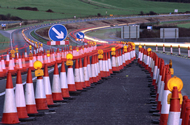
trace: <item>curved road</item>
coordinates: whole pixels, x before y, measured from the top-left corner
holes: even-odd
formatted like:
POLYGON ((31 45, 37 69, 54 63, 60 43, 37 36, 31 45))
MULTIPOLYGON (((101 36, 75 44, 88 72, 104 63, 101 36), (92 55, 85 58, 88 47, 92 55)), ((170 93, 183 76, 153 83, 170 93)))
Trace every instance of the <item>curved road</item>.
MULTIPOLYGON (((182 92, 185 93, 189 96, 190 94, 190 92, 188 92, 188 87, 189 89, 190 85, 188 85, 188 75, 190 72, 188 69, 188 66, 189 60, 185 59, 182 59, 178 57, 170 56, 162 54, 158 54, 158 56, 162 57, 166 62, 170 62, 168 61, 169 59, 167 58, 171 58, 173 61, 173 66, 175 73, 175 75, 179 76, 183 81, 185 87, 182 92), (182 60, 184 61, 181 61, 182 60)), ((28 43, 26 43, 22 36, 21 30, 25 28, 21 28, 13 31, 4 31, 0 30, 0 33, 9 38, 10 36, 11 35, 7 32, 12 32, 13 46, 14 47, 18 46, 19 48, 22 47, 27 46, 28 46, 28 43)), ((172 16, 170 15, 154 15, 152 16, 143 16, 125 17, 114 17, 104 18, 86 19, 82 19, 70 21, 68 21, 58 22, 61 24, 73 23, 78 22, 92 21, 103 20, 120 19, 134 18, 149 17, 155 17, 172 16)), ((3 80, 0 80, 1 85, 0 90, 0 115, 2 115, 4 99, 4 93, 6 83, 6 79, 1 79, 3 80)), ((32 37, 31 38, 30 32, 40 27, 30 27, 30 29, 25 32, 25 35, 32 40, 37 41, 37 40, 32 37)), ((47 25, 41 25, 40 28, 50 26, 54 24, 49 24, 47 25)), ((45 49, 49 49, 50 47, 51 46, 43 45, 44 50, 45 49)), ((16 77, 13 76, 13 83, 15 87, 16 77)), ((26 75, 23 75, 23 81, 24 83, 26 79, 26 75)), ((24 49, 20 50, 19 51, 19 52, 23 52, 26 50, 24 49)), ((183 14, 181 15, 176 14, 178 15, 171 15, 174 16, 183 16, 183 14)), ((27 47, 27 51, 29 52, 29 48, 27 47)))

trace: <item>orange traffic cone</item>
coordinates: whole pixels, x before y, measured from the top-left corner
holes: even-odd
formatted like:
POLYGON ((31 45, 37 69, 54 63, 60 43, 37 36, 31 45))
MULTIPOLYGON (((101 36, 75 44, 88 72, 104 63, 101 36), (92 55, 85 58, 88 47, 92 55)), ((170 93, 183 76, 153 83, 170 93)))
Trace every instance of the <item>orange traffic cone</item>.
MULTIPOLYGON (((184 112, 183 117, 182 124, 180 125, 188 125, 189 118, 190 112, 190 100, 188 98, 185 100, 182 101, 186 101, 185 107, 183 108, 185 108, 183 114, 184 112)), ((181 113, 182 113, 182 112, 181 111, 181 113)), ((181 120, 180 119, 180 121, 181 121, 181 120)))
POLYGON ((95 68, 96 72, 97 81, 100 81, 101 80, 100 69, 100 65, 98 59, 98 55, 95 56, 96 60, 96 70, 95 68))
POLYGON ((82 84, 80 79, 80 75, 79 66, 78 59, 76 59, 75 64, 75 82, 76 90, 83 90, 82 84))
MULTIPOLYGON (((179 94, 177 88, 178 87, 173 87, 172 96, 170 100, 170 111, 169 113, 167 125, 179 125, 180 113, 180 101, 179 94)), ((186 114, 188 118, 189 116, 189 114, 190 108, 187 108, 188 112, 186 114)), ((187 121, 189 120, 186 121, 188 125, 188 123, 187 121)))
MULTIPOLYGON (((190 103, 188 103, 187 104, 188 96, 183 96, 183 100, 181 108, 180 122, 181 125, 185 124, 184 123, 185 116, 186 108, 190 106, 189 104, 190 104, 190 103)), ((189 101, 188 100, 188 102, 189 102, 189 101)))
POLYGON ((67 77, 68 86, 69 92, 75 92, 76 90, 75 81, 74 80, 73 67, 72 66, 68 66, 67 77))
POLYGON ((1 60, 2 67, 4 74, 7 74, 7 70, 5 64, 4 57, 2 57, 1 60))
POLYGON ((168 118, 169 112, 170 104, 167 103, 167 97, 169 93, 171 93, 168 89, 167 84, 166 84, 171 77, 171 75, 167 68, 166 67, 166 72, 165 77, 166 77, 164 82, 165 84, 164 85, 164 89, 162 93, 162 97, 161 106, 162 104, 161 108, 160 123, 160 125, 167 125, 168 118))
POLYGON ((93 83, 96 83, 97 81, 96 76, 96 72, 94 71, 96 71, 95 67, 96 69, 95 64, 95 56, 93 54, 92 59, 91 70, 92 68, 91 72, 92 70, 92 75, 93 83))
POLYGON ((49 109, 47 105, 47 102, 45 92, 43 78, 42 76, 38 76, 37 79, 36 85, 35 98, 37 110, 45 110, 49 109))
POLYGON ((27 72, 27 68, 24 56, 24 53, 22 56, 22 70, 23 72, 27 72))
POLYGON ((11 72, 8 72, 6 84, 5 96, 4 105, 2 120, 2 123, 5 124, 15 124, 19 123, 19 121, 16 107, 15 100, 13 85, 12 80, 11 72))
POLYGON ((1 78, 5 76, 2 68, 2 64, 1 57, 0 58, 0 76, 1 78))
POLYGON ((62 61, 62 65, 60 75, 60 82, 62 94, 63 99, 64 98, 70 98, 70 96, 68 88, 67 79, 66 74, 65 65, 64 61, 62 61))
POLYGON ((16 87, 15 91, 15 95, 17 110, 18 115, 19 119, 28 118, 29 116, 27 114, 25 101, 24 92, 22 81, 21 72, 19 69, 17 73, 16 87))
POLYGON ((59 101, 63 100, 62 95, 60 83, 59 74, 57 63, 56 61, 54 68, 53 80, 52 85, 52 93, 53 101, 59 101))
POLYGON ((86 87, 84 79, 84 71, 82 65, 82 59, 80 57, 79 62, 79 67, 80 81, 81 83, 83 88, 87 88, 86 87))
POLYGON ((103 64, 104 60, 100 59, 99 58, 99 63, 100 75, 102 77, 104 77, 103 64))
POLYGON ((116 59, 117 59, 115 55, 112 55, 112 71, 114 72, 118 71, 117 67, 116 66, 116 59))
POLYGON ((109 70, 110 74, 113 74, 112 69, 111 59, 110 56, 110 52, 108 52, 108 60, 109 70))
POLYGON ((31 68, 28 69, 27 78, 25 91, 25 95, 26 105, 27 113, 30 114, 37 114, 38 112, 37 111, 35 99, 34 92, 33 84, 32 77, 31 68))
POLYGON ((45 92, 47 103, 47 105, 54 105, 52 95, 51 87, 49 75, 47 66, 45 63, 44 68, 44 75, 43 80, 44 84, 45 92))
POLYGON ((88 71, 90 82, 91 85, 93 82, 92 73, 91 75, 92 71, 91 70, 90 57, 88 55, 87 60, 88 64, 87 65, 88 71))
POLYGON ((84 60, 83 66, 84 72, 84 78, 86 87, 90 87, 89 77, 88 73, 87 64, 87 57, 85 55, 84 60))
POLYGON ((58 64, 61 63, 61 55, 59 51, 59 48, 57 48, 56 58, 57 56, 56 60, 58 64))
POLYGON ((14 66, 14 62, 11 56, 10 58, 8 70, 13 76, 15 73, 14 66))

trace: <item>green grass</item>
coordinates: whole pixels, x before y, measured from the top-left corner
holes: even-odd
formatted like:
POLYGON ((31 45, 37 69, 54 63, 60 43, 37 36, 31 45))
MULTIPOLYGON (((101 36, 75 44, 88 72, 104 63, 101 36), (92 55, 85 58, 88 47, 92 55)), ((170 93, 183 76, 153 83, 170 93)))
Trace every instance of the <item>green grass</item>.
POLYGON ((7 52, 6 51, 9 47, 10 43, 10 39, 6 37, 1 34, 0 35, 0 54, 5 53, 3 52, 7 52))
POLYGON ((119 28, 115 29, 117 28, 112 28, 114 29, 102 29, 93 31, 86 33, 86 35, 93 38, 93 37, 101 39, 105 40, 103 39, 113 39, 109 36, 111 35, 115 35, 117 31, 121 31, 121 29, 119 28))
MULTIPOLYGON (((97 16, 97 13, 101 13, 101 15, 106 15, 106 11, 107 11, 107 15, 111 14, 118 15, 126 15, 139 14, 141 10, 142 11, 146 13, 150 11, 154 11, 158 13, 166 13, 173 12, 175 8, 176 9, 179 9, 179 12, 184 12, 188 10, 189 10, 189 8, 190 4, 186 3, 176 3, 162 2, 158 2, 139 0, 118 0, 105 0, 93 0, 90 4, 83 2, 80 0, 0 0, 0 14, 5 14, 5 15, 9 13, 13 16, 17 16, 23 19, 54 19, 73 18, 73 16, 81 17, 96 16, 97 16), (36 7, 37 7, 39 11, 18 10, 14 8, 21 7, 27 7, 25 6, 36 7), (49 13, 44 11, 50 9, 54 11, 56 13, 49 13)), ((84 0, 82 1, 86 1, 88 0, 84 0)))
POLYGON ((129 11, 131 11, 135 13, 140 13, 138 12, 142 11, 146 13, 150 11, 153 11, 159 13, 167 13, 174 12, 174 9, 178 9, 179 12, 184 12, 189 10, 189 8, 190 4, 188 3, 181 3, 165 2, 158 2, 142 0, 119 0, 119 3, 118 0, 91 0, 93 1, 100 2, 100 4, 102 3, 117 7, 123 8, 129 11))
POLYGON ((176 26, 183 28, 190 28, 190 23, 187 23, 183 24, 179 24, 176 26))

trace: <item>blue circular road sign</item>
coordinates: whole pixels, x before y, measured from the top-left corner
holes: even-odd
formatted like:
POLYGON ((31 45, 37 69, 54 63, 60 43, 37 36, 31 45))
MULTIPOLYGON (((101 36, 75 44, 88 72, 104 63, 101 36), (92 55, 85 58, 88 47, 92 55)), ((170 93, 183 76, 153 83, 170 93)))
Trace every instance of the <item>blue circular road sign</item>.
POLYGON ((50 39, 54 41, 63 41, 67 36, 67 31, 66 27, 60 24, 58 24, 51 26, 51 28, 49 30, 48 34, 50 39))
POLYGON ((79 39, 84 39, 84 35, 85 37, 84 33, 80 32, 77 32, 76 37, 79 39))

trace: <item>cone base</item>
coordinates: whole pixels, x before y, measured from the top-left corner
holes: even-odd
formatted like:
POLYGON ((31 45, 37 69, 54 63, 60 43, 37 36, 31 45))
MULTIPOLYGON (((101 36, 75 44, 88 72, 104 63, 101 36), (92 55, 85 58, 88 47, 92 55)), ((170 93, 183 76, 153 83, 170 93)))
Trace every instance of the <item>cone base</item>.
POLYGON ((54 104, 53 101, 52 95, 46 95, 47 105, 53 105, 54 104))
POLYGON ((37 110, 36 105, 26 105, 26 109, 28 114, 37 114, 38 113, 37 110))
POLYGON ((85 83, 86 87, 90 87, 90 82, 89 81, 85 81, 85 83))
POLYGON ((15 113, 3 113, 2 122, 0 123, 7 124, 16 124, 21 122, 19 121, 17 112, 15 113))
POLYGON ((68 90, 71 91, 76 91, 76 89, 75 84, 68 84, 68 90))
POLYGON ((41 98, 43 99, 35 99, 36 103, 37 110, 44 110, 49 109, 47 105, 47 103, 46 98, 41 98))
POLYGON ((82 84, 81 82, 75 82, 76 90, 82 90, 83 89, 82 84))
POLYGON ((26 107, 17 107, 17 111, 19 119, 26 118, 30 117, 27 115, 26 107))
POLYGON ((53 102, 54 101, 59 101, 63 100, 62 95, 62 93, 52 93, 53 102))
POLYGON ((61 89, 62 93, 62 97, 65 98, 70 98, 69 92, 68 88, 63 88, 61 89))

